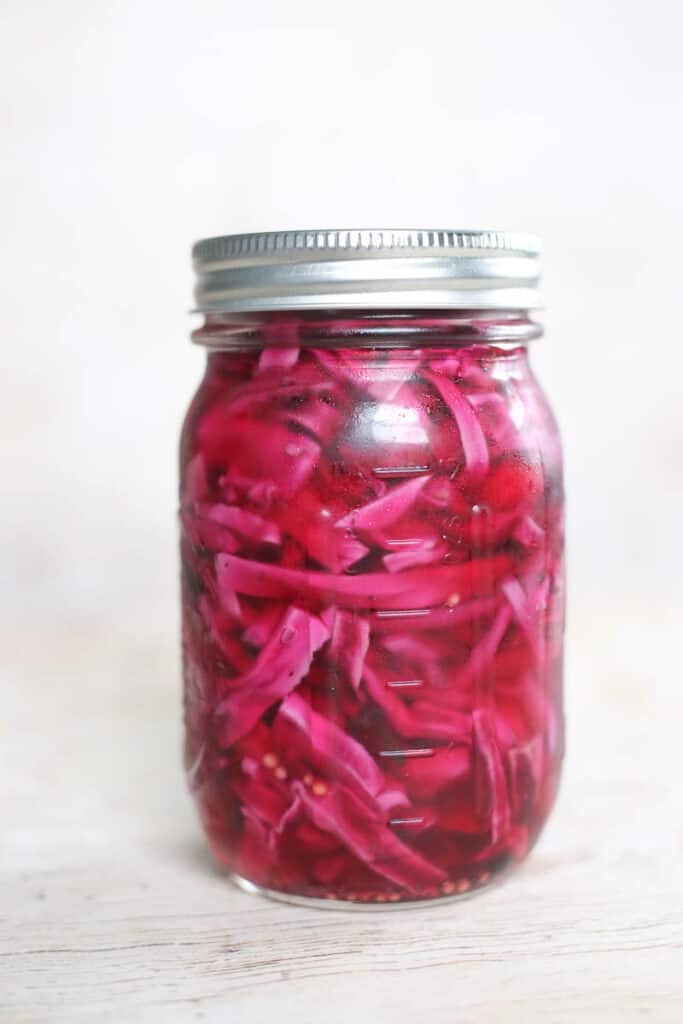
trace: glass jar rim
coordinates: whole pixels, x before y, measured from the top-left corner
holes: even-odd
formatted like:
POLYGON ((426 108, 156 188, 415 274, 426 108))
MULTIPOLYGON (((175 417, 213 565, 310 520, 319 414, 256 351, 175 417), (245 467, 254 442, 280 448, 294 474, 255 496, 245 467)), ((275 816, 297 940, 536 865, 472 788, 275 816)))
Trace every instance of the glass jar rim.
POLYGON ((248 312, 234 313, 206 313, 203 322, 191 334, 192 342, 210 351, 246 350, 273 347, 294 347, 326 349, 384 349, 388 350, 434 348, 454 349, 475 346, 491 346, 501 350, 516 349, 544 336, 543 324, 527 311, 511 310, 343 310, 326 308, 318 310, 248 312))

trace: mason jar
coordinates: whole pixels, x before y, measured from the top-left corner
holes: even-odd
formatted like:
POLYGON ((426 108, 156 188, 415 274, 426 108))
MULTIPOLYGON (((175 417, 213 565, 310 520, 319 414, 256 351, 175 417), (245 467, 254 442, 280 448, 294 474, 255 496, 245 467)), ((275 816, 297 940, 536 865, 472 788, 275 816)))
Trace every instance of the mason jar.
POLYGON ((182 430, 180 495, 186 771, 212 853, 243 888, 298 902, 382 906, 454 898, 486 886, 529 853, 553 805, 562 758, 563 510, 561 451, 555 419, 529 365, 528 345, 543 333, 536 319, 539 245, 527 236, 471 231, 331 231, 234 235, 201 241, 194 248, 197 311, 205 315, 192 340, 207 350, 207 366, 182 430))

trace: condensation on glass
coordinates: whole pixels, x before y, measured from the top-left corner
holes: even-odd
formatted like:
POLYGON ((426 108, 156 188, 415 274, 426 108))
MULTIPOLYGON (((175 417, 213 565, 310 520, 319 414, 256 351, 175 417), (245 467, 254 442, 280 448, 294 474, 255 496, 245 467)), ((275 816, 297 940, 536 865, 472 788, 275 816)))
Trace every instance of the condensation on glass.
POLYGON ((528 853, 553 806, 562 757, 563 509, 561 450, 555 421, 528 363, 527 343, 542 333, 531 312, 537 302, 538 250, 532 239, 489 232, 323 232, 225 237, 196 245, 197 306, 206 316, 193 339, 208 349, 207 370, 185 418, 181 446, 183 652, 187 774, 213 854, 243 886, 287 899, 376 906, 453 898, 483 887, 528 853))

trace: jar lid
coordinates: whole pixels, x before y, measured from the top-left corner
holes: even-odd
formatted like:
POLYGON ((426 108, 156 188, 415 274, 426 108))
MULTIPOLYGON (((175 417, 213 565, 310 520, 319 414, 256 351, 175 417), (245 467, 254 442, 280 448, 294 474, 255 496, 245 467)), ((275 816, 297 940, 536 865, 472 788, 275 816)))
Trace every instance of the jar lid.
POLYGON ((194 245, 192 255, 197 278, 195 294, 197 312, 245 312, 331 308, 362 309, 445 309, 450 308, 514 310, 538 308, 540 242, 530 235, 468 230, 361 230, 335 229, 269 232, 223 236, 201 240, 194 245))

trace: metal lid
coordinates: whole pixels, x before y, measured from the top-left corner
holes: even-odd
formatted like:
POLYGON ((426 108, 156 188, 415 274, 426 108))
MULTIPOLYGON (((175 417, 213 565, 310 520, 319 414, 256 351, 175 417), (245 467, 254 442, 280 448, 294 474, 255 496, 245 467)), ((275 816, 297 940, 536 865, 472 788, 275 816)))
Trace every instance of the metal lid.
POLYGON ((196 242, 192 253, 197 279, 195 294, 197 312, 236 312, 333 308, 439 309, 454 308, 483 309, 531 309, 539 306, 540 244, 533 236, 492 231, 426 230, 342 230, 336 229, 257 233, 216 237, 196 242))

